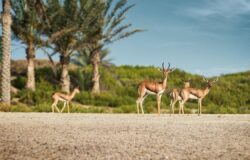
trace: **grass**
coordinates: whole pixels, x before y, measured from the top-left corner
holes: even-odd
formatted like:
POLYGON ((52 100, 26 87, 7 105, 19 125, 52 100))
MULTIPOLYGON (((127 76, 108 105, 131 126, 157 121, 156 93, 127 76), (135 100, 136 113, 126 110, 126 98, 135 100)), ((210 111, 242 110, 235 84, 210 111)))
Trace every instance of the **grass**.
MULTIPOLYGON (((70 102, 70 112, 73 113, 129 113, 137 113, 136 107, 135 103, 134 105, 122 105, 118 107, 99 106, 87 105, 83 105, 80 103, 76 102, 72 102, 71 104, 70 102)), ((23 103, 17 103, 10 105, 0 104, 0 112, 51 112, 51 103, 45 103, 40 103, 39 104, 30 106, 23 103)), ((249 109, 246 107, 239 107, 239 112, 237 109, 223 106, 218 108, 217 106, 209 105, 207 106, 203 106, 202 112, 205 114, 235 114, 240 112, 240 113, 244 114, 249 113, 249 109)), ((197 113, 198 108, 196 104, 194 103, 187 103, 184 110, 186 115, 187 114, 192 114, 197 113)), ((148 103, 144 105, 144 111, 146 114, 149 113, 157 113, 157 109, 155 103, 148 102, 148 103)), ((166 114, 170 113, 170 109, 169 106, 163 105, 161 107, 161 113, 166 114)), ((61 110, 63 106, 63 103, 58 103, 58 108, 61 110)), ((175 114, 178 114, 178 105, 176 105, 175 108, 175 114)), ((64 110, 64 113, 68 112, 67 111, 67 106, 64 110)))

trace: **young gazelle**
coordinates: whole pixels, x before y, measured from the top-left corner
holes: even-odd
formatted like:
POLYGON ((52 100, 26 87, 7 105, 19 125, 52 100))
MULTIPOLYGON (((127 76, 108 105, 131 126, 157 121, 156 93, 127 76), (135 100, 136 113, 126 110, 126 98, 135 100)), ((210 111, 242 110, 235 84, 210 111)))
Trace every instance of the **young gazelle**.
POLYGON ((75 88, 71 94, 66 94, 58 92, 54 93, 52 96, 52 97, 54 101, 51 107, 52 107, 52 112, 54 112, 54 108, 56 107, 57 111, 62 113, 66 106, 67 104, 68 113, 70 112, 69 107, 69 102, 73 99, 76 94, 80 92, 79 88, 77 88, 79 87, 75 88), (61 111, 58 109, 57 105, 58 101, 60 101, 64 102, 64 105, 61 111))
POLYGON ((160 106, 162 94, 163 94, 167 86, 167 82, 168 74, 174 70, 175 69, 170 69, 170 62, 167 69, 165 69, 164 64, 163 62, 162 64, 162 69, 159 68, 159 70, 163 73, 164 77, 163 82, 159 82, 149 81, 145 80, 141 82, 138 86, 138 92, 139 96, 136 102, 137 104, 137 112, 139 115, 139 105, 140 107, 143 115, 144 113, 143 106, 143 102, 146 97, 150 94, 156 95, 157 99, 158 116, 159 114, 160 116, 160 106))
MULTIPOLYGON (((170 95, 170 116, 172 112, 173 115, 174 113, 174 108, 177 101, 179 101, 179 104, 182 99, 180 95, 180 90, 179 90, 175 88, 170 92, 169 97, 170 95)), ((186 80, 188 81, 184 81, 184 87, 182 88, 189 88, 190 86, 190 80, 186 80)), ((180 113, 180 105, 179 107, 179 115, 180 113)))
POLYGON ((198 101, 198 115, 202 114, 202 101, 210 91, 210 90, 215 82, 218 81, 218 78, 214 79, 216 80, 207 80, 204 76, 203 80, 207 82, 207 87, 204 89, 189 88, 185 88, 181 90, 180 95, 182 99, 180 103, 180 107, 183 114, 184 114, 184 105, 188 99, 197 99, 198 101))

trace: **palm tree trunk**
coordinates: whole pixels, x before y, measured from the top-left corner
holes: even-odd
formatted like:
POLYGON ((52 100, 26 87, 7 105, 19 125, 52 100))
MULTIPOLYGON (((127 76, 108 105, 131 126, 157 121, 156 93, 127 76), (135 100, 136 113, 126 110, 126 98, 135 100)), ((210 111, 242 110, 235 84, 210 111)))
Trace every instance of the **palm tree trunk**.
POLYGON ((35 68, 34 64, 35 54, 35 49, 33 45, 33 43, 28 43, 28 48, 26 50, 27 66, 27 77, 26 88, 31 90, 34 91, 35 91, 35 68))
POLYGON ((12 21, 10 13, 11 6, 10 4, 10 0, 4 0, 3 3, 2 25, 2 39, 3 51, 2 64, 2 68, 1 79, 2 77, 1 85, 2 101, 7 104, 10 104, 11 96, 11 74, 10 70, 11 56, 11 25, 12 21))
POLYGON ((100 92, 100 81, 99 83, 100 77, 99 72, 100 56, 100 52, 98 51, 96 52, 94 52, 92 56, 91 62, 92 62, 93 69, 92 76, 92 84, 93 84, 92 88, 91 93, 95 94, 99 94, 100 92))
POLYGON ((62 91, 69 93, 70 93, 70 79, 68 71, 69 61, 70 60, 69 56, 65 56, 65 55, 66 54, 60 56, 60 62, 62 66, 61 79, 61 87, 62 91))

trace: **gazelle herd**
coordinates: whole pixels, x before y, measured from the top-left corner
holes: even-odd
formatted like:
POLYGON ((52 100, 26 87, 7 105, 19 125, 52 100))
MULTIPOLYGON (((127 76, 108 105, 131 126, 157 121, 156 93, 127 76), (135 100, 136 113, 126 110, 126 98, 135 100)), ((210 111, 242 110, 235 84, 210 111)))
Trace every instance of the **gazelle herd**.
MULTIPOLYGON (((179 102, 179 114, 184 114, 184 104, 190 99, 194 99, 198 100, 198 115, 202 114, 202 101, 206 96, 209 92, 215 82, 218 81, 218 77, 214 80, 207 80, 204 76, 203 78, 205 82, 206 80, 207 86, 203 89, 194 88, 190 87, 190 80, 184 81, 184 83, 183 88, 179 90, 175 88, 171 91, 169 95, 170 99, 170 113, 174 114, 174 108, 176 103, 179 102)), ((161 98, 168 86, 167 79, 168 81, 168 75, 175 70, 174 68, 170 68, 170 63, 168 63, 168 67, 166 69, 163 62, 162 64, 162 68, 158 68, 158 69, 163 75, 163 80, 162 82, 158 82, 145 80, 138 84, 138 93, 139 95, 136 101, 137 107, 137 114, 139 114, 141 108, 141 113, 144 114, 143 103, 143 102, 148 95, 154 95, 156 96, 157 104, 158 115, 162 114, 161 113, 160 108, 161 102, 161 98)), ((80 92, 79 88, 75 88, 72 93, 68 94, 57 92, 52 95, 53 103, 51 107, 53 113, 56 108, 57 112, 58 112, 62 113, 67 105, 68 113, 70 112, 69 106, 69 102, 73 99, 76 94, 80 92), (64 106, 63 107, 61 111, 57 106, 57 103, 60 101, 64 102, 64 106)))
MULTIPOLYGON (((184 81, 184 85, 182 89, 180 90, 179 90, 175 88, 170 92, 170 113, 174 114, 174 107, 177 101, 178 103, 179 101, 179 114, 184 114, 184 104, 190 99, 194 99, 198 100, 198 115, 202 114, 202 101, 206 96, 209 92, 215 82, 218 81, 218 77, 214 80, 208 80, 204 77, 203 76, 204 82, 205 80, 207 84, 206 88, 202 89, 194 88, 190 87, 190 80, 186 81, 184 81)), ((161 97, 168 85, 167 82, 168 74, 172 72, 175 69, 170 69, 170 63, 167 69, 164 68, 164 63, 162 64, 162 68, 161 70, 164 76, 163 82, 154 82, 145 80, 141 82, 138 86, 138 92, 139 96, 136 102, 137 104, 137 114, 139 114, 139 107, 141 108, 142 114, 144 114, 143 107, 143 102, 147 95, 151 94, 156 95, 157 101, 158 115, 160 115, 160 109, 161 97)))

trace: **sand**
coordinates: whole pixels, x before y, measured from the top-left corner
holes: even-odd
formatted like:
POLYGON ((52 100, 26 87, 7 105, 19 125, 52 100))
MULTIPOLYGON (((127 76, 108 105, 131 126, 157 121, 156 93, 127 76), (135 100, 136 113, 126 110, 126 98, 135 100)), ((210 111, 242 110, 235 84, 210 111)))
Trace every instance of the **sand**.
POLYGON ((166 114, 159 117, 153 114, 141 116, 133 114, 80 114, 36 113, 0 113, 0 159, 3 160, 19 159, 23 160, 36 159, 61 159, 65 160, 74 159, 193 159, 250 159, 250 115, 204 115, 200 116, 194 115, 178 115, 170 116, 166 114))

